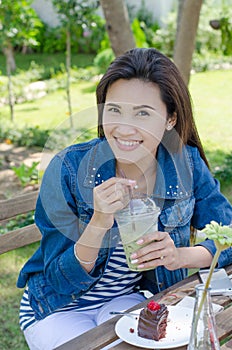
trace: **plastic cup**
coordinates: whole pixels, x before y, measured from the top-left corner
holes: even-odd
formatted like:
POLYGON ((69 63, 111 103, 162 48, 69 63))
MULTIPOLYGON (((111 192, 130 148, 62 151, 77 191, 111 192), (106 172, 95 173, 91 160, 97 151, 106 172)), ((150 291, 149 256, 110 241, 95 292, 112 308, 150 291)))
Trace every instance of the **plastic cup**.
POLYGON ((160 213, 160 208, 156 206, 155 202, 150 198, 146 196, 142 196, 133 198, 132 198, 127 206, 121 210, 115 213, 115 218, 117 222, 128 265, 130 270, 137 271, 141 271, 150 270, 147 268, 139 269, 136 264, 132 264, 130 258, 131 254, 147 244, 139 245, 136 242, 140 239, 147 234, 158 230, 158 217, 160 213))

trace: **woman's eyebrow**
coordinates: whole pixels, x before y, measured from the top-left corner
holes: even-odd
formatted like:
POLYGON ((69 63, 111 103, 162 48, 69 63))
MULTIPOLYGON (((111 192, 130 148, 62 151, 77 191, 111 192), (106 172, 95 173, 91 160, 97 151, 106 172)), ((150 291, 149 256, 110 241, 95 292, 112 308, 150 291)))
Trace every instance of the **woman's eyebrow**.
POLYGON ((132 108, 135 110, 143 108, 147 108, 151 109, 155 111, 156 109, 154 107, 147 105, 139 105, 132 108))
POLYGON ((121 106, 117 104, 109 102, 109 103, 104 104, 107 106, 115 107, 121 109, 121 106))

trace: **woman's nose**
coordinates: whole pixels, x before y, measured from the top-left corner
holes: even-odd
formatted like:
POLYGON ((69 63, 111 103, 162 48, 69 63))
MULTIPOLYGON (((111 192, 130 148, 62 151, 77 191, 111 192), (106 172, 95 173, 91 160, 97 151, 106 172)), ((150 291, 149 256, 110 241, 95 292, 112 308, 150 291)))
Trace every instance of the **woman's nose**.
POLYGON ((125 135, 132 135, 136 133, 137 132, 136 128, 132 125, 128 123, 124 122, 121 123, 117 125, 117 130, 120 134, 125 135))

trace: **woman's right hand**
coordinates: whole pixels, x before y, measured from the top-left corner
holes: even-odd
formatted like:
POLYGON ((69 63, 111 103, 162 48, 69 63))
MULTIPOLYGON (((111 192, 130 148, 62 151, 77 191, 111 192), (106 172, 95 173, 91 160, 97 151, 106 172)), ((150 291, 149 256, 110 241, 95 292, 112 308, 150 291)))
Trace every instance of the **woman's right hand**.
POLYGON ((134 187, 137 181, 123 178, 113 177, 94 188, 93 194, 94 198, 94 213, 92 218, 91 223, 100 228, 110 229, 112 227, 114 220, 114 213, 119 210, 123 208, 127 203, 129 191, 128 190, 129 187, 134 187))

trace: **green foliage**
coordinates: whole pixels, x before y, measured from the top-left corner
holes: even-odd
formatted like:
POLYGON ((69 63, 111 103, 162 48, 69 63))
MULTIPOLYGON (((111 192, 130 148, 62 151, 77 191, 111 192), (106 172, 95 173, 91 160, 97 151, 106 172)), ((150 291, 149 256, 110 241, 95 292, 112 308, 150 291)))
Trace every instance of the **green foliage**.
POLYGON ((87 53, 92 53, 96 54, 100 48, 101 44, 101 42, 104 38, 106 33, 105 32, 105 20, 101 17, 100 16, 93 13, 91 17, 91 21, 90 22, 86 24, 87 23, 82 24, 82 35, 78 38, 77 36, 76 38, 76 42, 75 44, 78 48, 78 52, 87 53))
POLYGON ((211 6, 211 1, 207 0, 203 3, 201 10, 196 38, 196 45, 195 43, 196 50, 194 54, 198 54, 202 56, 205 55, 209 55, 209 53, 217 54, 221 52, 220 45, 221 40, 220 37, 220 32, 213 29, 209 24, 212 19, 217 18, 219 9, 218 6, 211 6))
POLYGON ((131 20, 132 24, 132 29, 133 27, 133 21, 136 19, 139 23, 140 28, 145 36, 143 40, 149 47, 153 46, 153 37, 155 32, 159 29, 160 29, 160 26, 157 21, 154 21, 153 17, 153 13, 147 8, 144 0, 142 0, 139 8, 137 11, 133 10, 130 11, 130 15, 133 20, 131 20))
POLYGON ((70 1, 62 0, 51 0, 58 14, 61 23, 66 32, 68 29, 71 33, 75 32, 78 27, 82 30, 82 32, 86 31, 87 32, 89 28, 93 19, 93 15, 96 10, 98 6, 97 2, 94 0, 68 0, 70 1))
POLYGON ((0 43, 2 47, 8 47, 9 43, 13 46, 19 45, 34 46, 39 45, 35 38, 42 24, 36 13, 31 6, 32 0, 19 0, 15 1, 9 0, 5 0, 1 1, 0 12, 0 25, 1 29, 0 34, 0 43))
POLYGON ((38 182, 38 174, 37 167, 39 163, 40 162, 33 162, 31 166, 29 166, 23 163, 19 166, 18 167, 14 166, 12 166, 12 169, 20 181, 22 186, 24 187, 28 185, 37 184, 38 182))
POLYGON ((222 17, 220 20, 221 39, 221 44, 223 53, 228 56, 232 55, 232 21, 231 17, 232 15, 232 11, 230 10, 226 17, 222 17))
POLYGON ((5 142, 12 143, 18 146, 34 147, 33 146, 43 147, 47 140, 49 136, 49 130, 47 129, 42 129, 41 130, 39 126, 34 127, 30 127, 18 128, 13 124, 5 122, 0 124, 0 142, 5 142))
POLYGON ((85 142, 97 136, 97 134, 96 129, 92 128, 93 129, 81 128, 73 128, 71 129, 67 129, 55 130, 55 132, 51 130, 50 132, 50 136, 45 144, 45 149, 48 150, 53 150, 58 151, 63 149, 71 144, 85 142))
POLYGON ((225 157, 223 165, 219 167, 216 167, 214 171, 214 175, 221 183, 226 184, 232 184, 232 152, 228 154, 225 157))
POLYGON ((193 54, 192 63, 192 69, 196 72, 205 72, 209 71, 218 70, 230 69, 231 66, 232 68, 232 56, 230 57, 217 53, 210 53, 209 51, 204 53, 204 55, 195 51, 193 54))
POLYGON ((94 59, 94 67, 95 65, 98 69, 99 73, 104 73, 109 65, 113 60, 115 57, 115 56, 112 49, 110 48, 108 48, 104 50, 99 52, 94 59))
POLYGON ((40 31, 37 36, 37 40, 41 43, 40 44, 36 49, 35 47, 35 52, 51 53, 64 52, 65 52, 66 46, 66 33, 65 28, 61 27, 50 27, 49 25, 45 24, 44 25, 41 31, 40 31))
MULTIPOLYGON (((60 150, 66 147, 71 143, 79 142, 78 143, 87 141, 97 136, 97 131, 93 128, 90 129, 81 127, 77 128, 69 129, 64 128, 57 130, 42 129, 38 126, 32 127, 17 128, 16 125, 9 123, 0 123, 0 142, 6 142, 9 144, 13 144, 17 146, 36 147, 42 148, 45 147, 50 150, 60 150)), ((35 180, 36 174, 36 167, 39 163, 34 162, 30 168, 24 164, 19 167, 14 167, 12 168, 21 181, 23 186, 32 180, 35 180)))
POLYGON ((154 23, 153 15, 151 11, 150 12, 146 6, 145 1, 146 0, 142 0, 139 8, 136 14, 136 16, 141 24, 141 22, 143 22, 145 23, 147 27, 153 27, 154 23))
MULTIPOLYGON (((104 27, 106 22, 100 16, 93 13, 91 19, 87 24, 83 22, 72 27, 71 36, 71 48, 73 53, 95 53, 99 50, 101 41, 105 34, 104 27)), ((37 36, 37 39, 40 44, 34 51, 44 53, 52 53, 65 52, 66 48, 66 27, 62 25, 57 27, 50 27, 44 23, 44 26, 37 36)))
POLYGON ((150 45, 156 48, 161 51, 165 54, 170 57, 173 57, 174 45, 175 41, 176 25, 176 12, 170 12, 167 16, 163 22, 164 24, 162 28, 155 26, 153 35, 150 39, 150 45))
MULTIPOLYGON (((65 59, 65 52, 49 54, 45 53, 30 53, 24 54, 16 52, 15 57, 16 62, 18 67, 12 75, 18 76, 20 75, 20 79, 24 78, 22 75, 31 75, 30 81, 35 81, 34 76, 37 80, 41 80, 48 79, 52 77, 57 73, 62 72, 65 59)), ((88 66, 92 65, 94 56, 93 54, 72 53, 72 68, 75 69, 84 68, 88 66)), ((4 75, 6 77, 5 62, 5 58, 0 52, 0 66, 2 70, 2 75, 0 78, 0 87, 4 75)))
POLYGON ((139 19, 135 18, 132 23, 131 28, 132 26, 132 29, 136 44, 136 47, 148 47, 148 44, 146 40, 146 36, 140 25, 139 19))
POLYGON ((209 225, 208 223, 203 230, 201 231, 205 233, 206 237, 215 241, 221 249, 225 249, 230 246, 232 245, 232 226, 224 225, 221 224, 214 221, 211 221, 209 225))
POLYGON ((0 230, 0 234, 4 234, 12 230, 16 229, 21 228, 34 223, 34 211, 31 211, 30 213, 17 215, 15 218, 8 220, 5 224, 1 224, 0 230))

